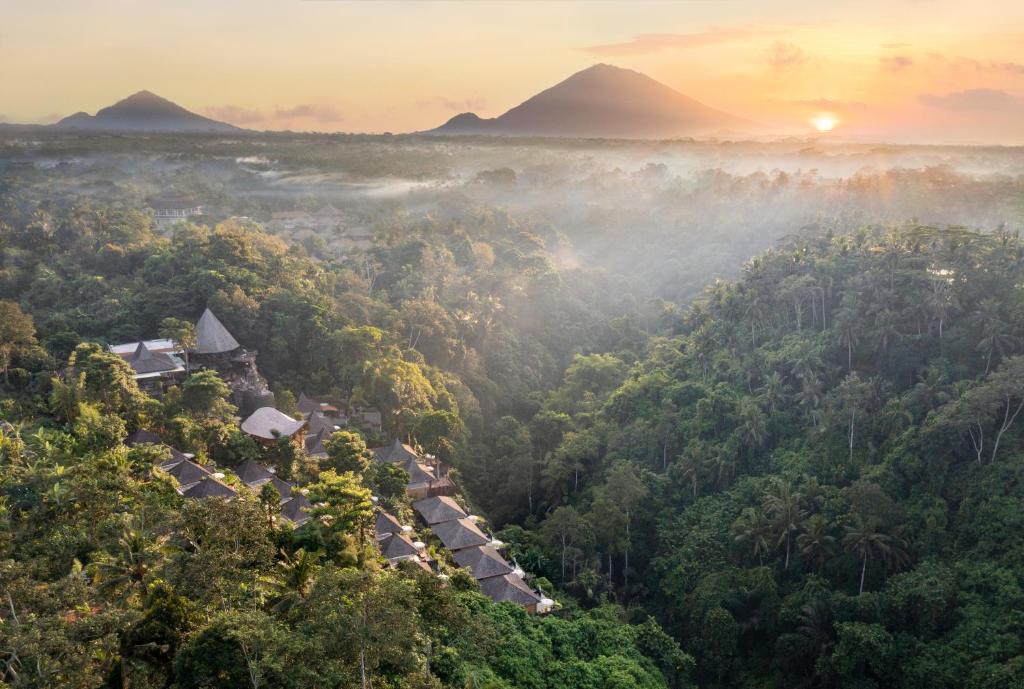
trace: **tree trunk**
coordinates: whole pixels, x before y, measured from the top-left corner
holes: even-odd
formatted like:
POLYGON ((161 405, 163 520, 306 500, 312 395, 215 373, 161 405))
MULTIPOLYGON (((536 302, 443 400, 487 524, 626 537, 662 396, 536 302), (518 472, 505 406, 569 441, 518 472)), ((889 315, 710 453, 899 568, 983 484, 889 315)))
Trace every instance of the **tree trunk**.
POLYGON ((1012 424, 1024 405, 1024 397, 1021 401, 1011 415, 1010 413, 1011 401, 1008 397, 1005 408, 1003 422, 994 440, 993 447, 991 455, 990 462, 994 462, 1001 438, 1004 433, 1012 424))
POLYGON ((854 437, 855 427, 855 421, 856 413, 854 410, 851 414, 849 430, 848 444, 849 450, 849 459, 852 464, 853 458, 854 437))
POLYGON ((866 571, 867 558, 866 554, 863 559, 862 566, 862 570, 860 580, 859 596, 863 594, 866 571))
POLYGON ((631 547, 630 524, 630 514, 629 510, 626 510, 626 546, 624 556, 624 567, 623 571, 624 587, 628 587, 629 554, 631 547))
POLYGON ((786 552, 785 557, 784 570, 788 570, 789 562, 790 564, 791 544, 791 537, 789 532, 787 532, 786 539, 786 552))
POLYGON ((560 537, 562 549, 561 554, 561 580, 564 585, 565 579, 566 551, 567 550, 566 539, 564 535, 560 537))
POLYGON ((534 510, 533 505, 533 498, 532 493, 533 485, 534 463, 532 452, 529 457, 529 467, 528 474, 527 493, 529 514, 532 515, 534 510))
POLYGON ((968 430, 972 445, 976 453, 976 460, 980 465, 982 462, 982 454, 984 447, 984 432, 982 424, 980 422, 976 422, 969 426, 968 430), (977 427, 977 432, 975 432, 975 427, 977 427))

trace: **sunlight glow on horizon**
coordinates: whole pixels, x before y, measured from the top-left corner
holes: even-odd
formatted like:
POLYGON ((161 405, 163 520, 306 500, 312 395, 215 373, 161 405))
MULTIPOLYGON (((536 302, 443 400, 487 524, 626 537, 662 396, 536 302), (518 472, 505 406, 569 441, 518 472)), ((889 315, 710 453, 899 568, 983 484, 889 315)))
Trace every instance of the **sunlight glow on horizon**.
POLYGON ((0 121, 48 122, 81 110, 92 112, 145 88, 196 112, 249 128, 330 131, 402 132, 428 129, 465 110, 492 118, 593 63, 604 62, 636 70, 710 106, 759 123, 778 133, 800 133, 826 112, 846 136, 915 140, 1024 142, 1024 2, 990 0, 982 13, 955 0, 905 1, 864 0, 856 5, 780 0, 768 7, 754 0, 721 3, 561 2, 539 3, 301 2, 284 4, 270 0, 187 0, 153 5, 121 0, 41 0, 4 9, 11 28, 0 40, 0 63, 19 66, 0 75, 0 121), (524 52, 520 36, 529 29, 532 48, 524 52))

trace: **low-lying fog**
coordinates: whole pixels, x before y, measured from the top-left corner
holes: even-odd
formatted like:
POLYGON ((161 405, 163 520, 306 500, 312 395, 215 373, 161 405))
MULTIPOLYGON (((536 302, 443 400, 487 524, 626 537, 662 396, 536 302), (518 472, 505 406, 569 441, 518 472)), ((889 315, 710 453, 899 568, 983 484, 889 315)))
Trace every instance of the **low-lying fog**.
POLYGON ((568 269, 577 266, 630 275, 641 292, 673 300, 690 298, 714 278, 734 275, 745 260, 789 235, 807 231, 849 232, 874 223, 918 223, 1019 231, 1024 221, 1024 149, 847 144, 821 139, 759 143, 574 141, 282 135, 227 140, 183 137, 59 137, 26 141, 11 137, 0 141, 0 190, 17 185, 20 204, 112 203, 145 208, 156 197, 172 194, 187 197, 204 206, 206 223, 241 216, 325 258, 351 257, 370 246, 374 238, 412 228, 424 219, 468 225, 500 213, 504 230, 537 234, 568 269))

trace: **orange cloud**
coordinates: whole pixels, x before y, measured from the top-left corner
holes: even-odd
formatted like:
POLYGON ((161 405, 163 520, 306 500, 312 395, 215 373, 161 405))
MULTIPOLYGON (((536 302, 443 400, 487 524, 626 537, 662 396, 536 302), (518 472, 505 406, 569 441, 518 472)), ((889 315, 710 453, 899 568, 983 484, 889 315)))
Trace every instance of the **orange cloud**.
POLYGON ((767 57, 769 64, 773 67, 778 69, 790 67, 798 65, 806 61, 807 57, 804 51, 797 45, 780 41, 775 41, 767 52, 767 57))
POLYGON ((334 124, 344 121, 342 113, 334 106, 323 104, 311 104, 307 103, 288 107, 276 106, 269 113, 257 108, 233 105, 210 106, 202 109, 202 113, 207 116, 241 126, 261 124, 265 126, 294 126, 294 120, 316 124, 334 124))
POLYGON ((880 59, 881 65, 886 69, 893 71, 902 71, 914 65, 914 61, 912 57, 905 55, 895 55, 893 56, 885 56, 880 59))
POLYGON ((1024 110, 1024 100, 1002 90, 983 88, 978 88, 954 92, 943 95, 924 94, 918 97, 919 101, 929 107, 956 110, 965 110, 995 112, 1003 112, 1024 110))
POLYGON ((201 109, 202 114, 211 118, 237 125, 248 125, 263 121, 266 117, 259 109, 249 108, 233 105, 224 105, 220 106, 211 106, 201 109))

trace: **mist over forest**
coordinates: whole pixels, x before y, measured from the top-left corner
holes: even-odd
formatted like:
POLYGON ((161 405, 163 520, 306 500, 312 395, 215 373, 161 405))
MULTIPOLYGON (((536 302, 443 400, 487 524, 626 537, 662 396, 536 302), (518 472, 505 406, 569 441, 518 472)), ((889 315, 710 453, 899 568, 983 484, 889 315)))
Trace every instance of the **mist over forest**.
POLYGON ((0 133, 0 687, 295 687, 535 689, 1020 687, 1024 669, 1024 310, 1024 148, 853 144, 826 136, 768 141, 622 140, 400 135, 75 133, 41 128, 0 133), (500 575, 466 566, 441 525, 455 522, 493 548, 500 575), (465 512, 457 519, 431 522, 419 500, 443 497, 465 512), (417 471, 446 482, 443 492, 414 494, 417 471), (268 409, 286 420, 261 435, 249 421, 268 409), (495 579, 512 576, 521 586, 495 594, 495 579), (232 345, 203 351, 209 332, 232 345), (214 497, 189 497, 203 481, 214 497))

